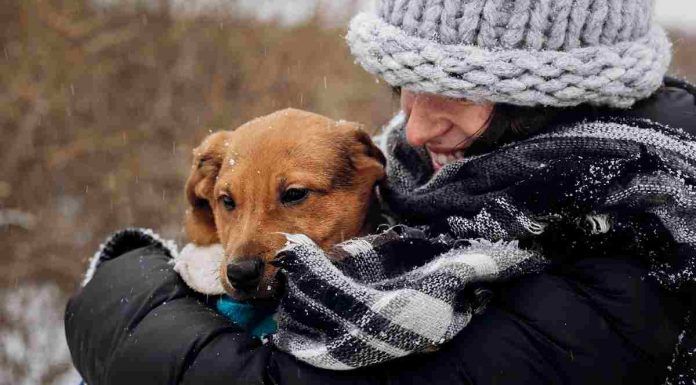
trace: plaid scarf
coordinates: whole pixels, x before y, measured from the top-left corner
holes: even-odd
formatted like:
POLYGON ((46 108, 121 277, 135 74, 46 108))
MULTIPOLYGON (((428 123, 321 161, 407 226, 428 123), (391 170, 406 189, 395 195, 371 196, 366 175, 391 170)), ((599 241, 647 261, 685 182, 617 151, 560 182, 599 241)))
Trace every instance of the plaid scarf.
MULTIPOLYGON (((405 139, 405 117, 399 114, 387 128, 382 145, 388 160, 388 181, 381 192, 388 207, 405 225, 395 226, 380 233, 342 243, 326 254, 305 236, 291 235, 277 262, 286 273, 287 291, 278 313, 279 330, 272 340, 279 348, 312 365, 335 370, 349 370, 387 361, 419 352, 426 352, 451 339, 483 308, 490 293, 482 284, 540 271, 548 263, 561 263, 569 255, 610 256, 618 243, 622 251, 643 259, 651 266, 651 276, 669 290, 694 294, 696 267, 696 137, 646 120, 611 119, 562 125, 486 153, 447 165, 434 176, 425 150, 409 146, 405 139), (550 241, 560 236, 569 241, 563 245, 550 241)), ((687 317, 670 369, 668 383, 681 384, 696 378, 696 347, 694 318, 687 317)))

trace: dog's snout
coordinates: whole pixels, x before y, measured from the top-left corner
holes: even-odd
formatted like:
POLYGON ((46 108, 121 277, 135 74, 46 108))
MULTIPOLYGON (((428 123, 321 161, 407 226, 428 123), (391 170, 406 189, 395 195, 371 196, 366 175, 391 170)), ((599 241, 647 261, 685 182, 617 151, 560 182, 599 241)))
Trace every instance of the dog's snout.
POLYGON ((254 259, 245 260, 228 264, 226 274, 230 283, 235 289, 243 291, 252 291, 257 288, 264 270, 264 263, 259 259, 254 258, 254 259))

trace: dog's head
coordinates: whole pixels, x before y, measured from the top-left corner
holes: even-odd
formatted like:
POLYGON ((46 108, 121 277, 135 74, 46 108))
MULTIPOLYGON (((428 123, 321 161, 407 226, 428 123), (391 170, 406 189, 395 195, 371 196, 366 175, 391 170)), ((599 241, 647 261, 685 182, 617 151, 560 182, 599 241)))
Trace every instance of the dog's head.
POLYGON ((376 184, 384 178, 384 157, 368 136, 357 124, 334 121, 316 114, 288 109, 252 121, 231 132, 219 132, 211 135, 195 150, 192 170, 186 186, 186 194, 190 207, 186 216, 186 230, 190 240, 197 245, 222 244, 226 257, 219 270, 221 282, 226 291, 237 300, 270 298, 277 290, 276 269, 268 263, 286 243, 285 233, 299 233, 307 235, 323 249, 360 234, 363 228, 376 184))

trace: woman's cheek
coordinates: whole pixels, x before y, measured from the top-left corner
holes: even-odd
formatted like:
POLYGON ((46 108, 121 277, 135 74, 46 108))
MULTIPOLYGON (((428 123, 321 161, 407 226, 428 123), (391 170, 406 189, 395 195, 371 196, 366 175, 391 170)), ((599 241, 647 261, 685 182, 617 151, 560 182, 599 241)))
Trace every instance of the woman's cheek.
POLYGON ((464 132, 467 136, 480 135, 485 129, 490 119, 490 117, 493 112, 493 104, 470 104, 465 107, 460 109, 458 114, 453 119, 460 130, 464 132))
POLYGON ((400 102, 401 109, 407 116, 410 115, 414 99, 412 94, 408 91, 404 90, 401 95, 400 102))

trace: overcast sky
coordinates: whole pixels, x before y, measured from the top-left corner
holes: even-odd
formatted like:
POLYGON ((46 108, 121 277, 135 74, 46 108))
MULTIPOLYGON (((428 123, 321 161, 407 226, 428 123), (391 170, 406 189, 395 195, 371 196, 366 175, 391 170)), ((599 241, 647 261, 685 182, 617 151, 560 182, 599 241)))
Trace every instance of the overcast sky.
MULTIPOLYGON (((277 20, 285 24, 290 25, 303 22, 312 15, 317 7, 321 5, 323 12, 335 20, 344 20, 349 17, 353 9, 353 5, 357 4, 364 9, 371 9, 377 0, 237 0, 233 2, 229 0, 172 0, 175 9, 185 12, 213 11, 223 9, 231 3, 237 3, 245 14, 263 21, 277 20)), ((655 0, 657 17, 659 22, 668 27, 679 28, 696 32, 696 0, 655 0)), ((109 4, 135 0, 91 0, 96 3, 109 4)), ((155 0, 144 0, 149 1, 156 5, 155 0)))
MULTIPOLYGON (((247 10, 262 19, 280 19, 289 24, 303 20, 319 3, 330 14, 340 17, 347 17, 345 11, 349 11, 347 5, 357 2, 367 9, 372 7, 376 0, 238 0, 247 10)), ((691 30, 696 32, 696 0, 655 0, 658 21, 665 26, 691 30)), ((183 0, 189 2, 192 0, 183 0)))
POLYGON ((696 32, 696 0, 656 0, 656 12, 658 19, 663 25, 680 28, 696 32))

